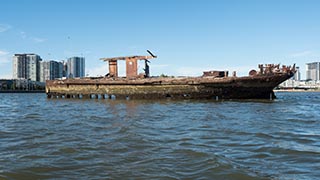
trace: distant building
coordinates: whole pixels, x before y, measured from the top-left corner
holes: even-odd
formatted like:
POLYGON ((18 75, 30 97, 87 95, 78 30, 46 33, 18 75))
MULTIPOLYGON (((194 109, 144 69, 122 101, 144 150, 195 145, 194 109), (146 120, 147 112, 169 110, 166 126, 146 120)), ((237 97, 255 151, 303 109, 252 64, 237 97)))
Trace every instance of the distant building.
POLYGON ((64 67, 62 62, 52 61, 51 63, 51 67, 50 71, 52 72, 51 74, 51 78, 53 79, 62 78, 63 76, 63 69, 64 67))
POLYGON ((320 62, 315 62, 311 63, 307 63, 306 66, 306 80, 317 81, 319 81, 320 79, 320 62))
POLYGON ((301 79, 301 77, 300 68, 298 67, 296 67, 296 72, 293 78, 293 80, 298 81, 302 80, 301 79))
POLYGON ((35 81, 40 81, 40 61, 42 61, 42 60, 39 55, 33 54, 15 54, 13 57, 13 78, 16 79, 25 79, 35 81))
POLYGON ((301 78, 300 69, 299 67, 296 67, 296 74, 295 72, 294 76, 287 80, 283 82, 278 86, 281 88, 293 88, 299 86, 301 82, 301 78))
POLYGON ((63 73, 62 77, 67 77, 68 76, 68 72, 67 63, 68 62, 62 61, 63 67, 63 69, 62 73, 63 73))
POLYGON ((45 82, 47 80, 53 80, 58 78, 62 78, 63 76, 63 64, 64 63, 51 60, 52 61, 44 61, 40 63, 40 82, 45 82))
POLYGON ((72 57, 68 59, 67 64, 67 76, 68 78, 83 77, 85 76, 85 58, 83 57, 72 57))
POLYGON ((19 91, 19 90, 24 91, 40 90, 44 90, 45 88, 45 84, 41 82, 28 80, 29 79, 25 79, 21 78, 23 79, 12 79, 8 80, 0 79, 0 91, 6 91, 8 92, 16 90, 19 91))
POLYGON ((3 90, 10 90, 14 88, 14 80, 0 79, 0 91, 3 90))
POLYGON ((46 80, 50 80, 50 62, 48 61, 44 61, 40 63, 40 82, 45 82, 46 80))

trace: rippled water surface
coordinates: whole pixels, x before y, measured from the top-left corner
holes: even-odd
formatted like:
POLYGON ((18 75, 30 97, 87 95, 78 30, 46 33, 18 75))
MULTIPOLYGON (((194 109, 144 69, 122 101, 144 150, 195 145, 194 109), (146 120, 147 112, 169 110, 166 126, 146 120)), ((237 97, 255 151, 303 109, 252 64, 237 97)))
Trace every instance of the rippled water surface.
POLYGON ((282 179, 316 179, 320 177, 320 93, 277 93, 278 99, 271 101, 183 101, 162 100, 156 101, 116 100, 92 100, 46 99, 45 94, 0 94, 0 179, 282 179))

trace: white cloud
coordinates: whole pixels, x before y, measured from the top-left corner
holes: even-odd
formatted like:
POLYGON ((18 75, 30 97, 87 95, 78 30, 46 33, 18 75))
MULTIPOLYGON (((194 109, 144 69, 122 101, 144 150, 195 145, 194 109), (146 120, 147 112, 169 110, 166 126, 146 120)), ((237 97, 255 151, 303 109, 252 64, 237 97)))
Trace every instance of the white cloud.
POLYGON ((303 57, 308 56, 313 54, 313 52, 308 50, 307 50, 305 51, 304 51, 293 53, 289 56, 291 57, 295 57, 295 58, 299 57, 303 57))
POLYGON ((9 52, 2 50, 0 50, 0 67, 2 65, 10 62, 9 52))
POLYGON ((43 38, 31 37, 31 41, 32 40, 37 43, 41 43, 46 41, 47 40, 43 38))
POLYGON ((0 33, 4 32, 10 29, 12 27, 10 25, 4 24, 0 24, 0 33))
POLYGON ((22 39, 26 39, 27 37, 26 32, 21 31, 20 34, 20 35, 22 39))
POLYGON ((11 58, 12 58, 9 52, 8 52, 4 50, 0 50, 0 79, 12 79, 11 66, 11 58))
POLYGON ((5 64, 9 62, 9 59, 6 57, 0 56, 0 66, 3 64, 5 64))
POLYGON ((0 56, 4 56, 10 54, 8 52, 0 50, 0 56))
POLYGON ((41 43, 46 41, 48 39, 36 37, 28 36, 26 32, 22 31, 20 31, 20 37, 23 39, 30 40, 36 43, 41 43))

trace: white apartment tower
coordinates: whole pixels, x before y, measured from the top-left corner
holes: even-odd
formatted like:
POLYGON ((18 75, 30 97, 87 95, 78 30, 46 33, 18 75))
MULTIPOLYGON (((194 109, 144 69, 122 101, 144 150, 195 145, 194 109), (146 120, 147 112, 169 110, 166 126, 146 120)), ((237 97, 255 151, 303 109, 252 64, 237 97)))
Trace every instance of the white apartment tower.
POLYGON ((63 76, 63 64, 64 63, 51 60, 52 61, 44 61, 40 63, 40 82, 46 82, 46 80, 53 80, 58 78, 62 78, 63 76))
POLYGON ((42 60, 39 55, 33 54, 15 54, 13 57, 13 78, 16 79, 26 79, 34 81, 40 81, 40 61, 42 60))
POLYGON ((306 78, 307 80, 318 81, 320 80, 320 62, 315 62, 311 63, 307 63, 306 66, 306 78))

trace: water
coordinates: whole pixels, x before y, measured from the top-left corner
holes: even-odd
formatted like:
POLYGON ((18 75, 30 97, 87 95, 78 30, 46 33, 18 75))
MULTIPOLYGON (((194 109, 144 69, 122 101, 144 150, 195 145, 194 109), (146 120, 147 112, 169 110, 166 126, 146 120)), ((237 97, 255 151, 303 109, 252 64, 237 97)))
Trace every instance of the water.
POLYGON ((152 101, 47 99, 45 94, 0 94, 0 179, 282 179, 316 179, 320 177, 320 93, 277 93, 278 99, 274 101, 174 101, 166 100, 152 101))

